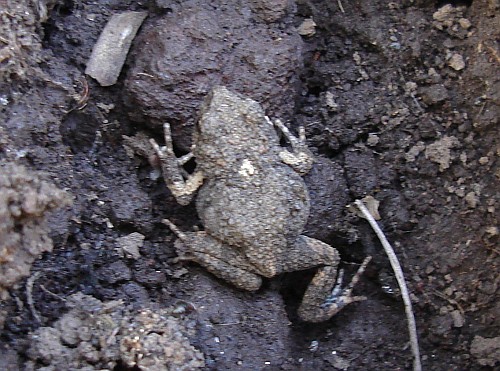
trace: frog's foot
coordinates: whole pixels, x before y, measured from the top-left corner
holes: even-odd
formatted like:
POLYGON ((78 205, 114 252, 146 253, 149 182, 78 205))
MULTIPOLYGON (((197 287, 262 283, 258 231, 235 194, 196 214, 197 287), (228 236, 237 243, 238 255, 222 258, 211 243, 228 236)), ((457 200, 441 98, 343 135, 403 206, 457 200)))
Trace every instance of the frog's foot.
POLYGON ((178 237, 175 244, 178 256, 173 262, 192 261, 198 263, 213 274, 241 289, 251 291, 255 291, 261 286, 262 280, 238 248, 227 245, 212 237, 203 231, 197 232, 181 232, 169 219, 164 219, 162 222, 167 225, 178 237))
POLYGON ((302 303, 298 311, 300 318, 309 322, 321 322, 329 319, 341 310, 347 305, 356 302, 366 300, 366 296, 353 296, 352 292, 371 259, 369 255, 363 262, 352 279, 348 286, 343 289, 341 288, 344 273, 342 269, 338 273, 337 279, 330 293, 325 297, 325 293, 328 293, 336 273, 336 268, 331 266, 327 266, 320 268, 307 290, 302 303), (322 304, 319 300, 323 300, 322 304))
POLYGON ((150 143, 159 159, 160 160, 162 172, 167 186, 180 205, 187 205, 191 200, 195 191, 200 187, 203 182, 203 174, 199 171, 195 171, 192 175, 187 175, 186 180, 183 174, 185 173, 182 166, 193 157, 192 152, 179 158, 176 157, 173 148, 170 126, 168 123, 164 123, 164 128, 165 146, 160 147, 154 139, 150 139, 150 143))
POLYGON ((277 127, 281 131, 292 147, 292 152, 285 149, 279 152, 280 159, 286 164, 293 168, 297 172, 302 175, 308 173, 311 168, 314 161, 314 156, 308 148, 306 142, 305 130, 302 125, 299 129, 299 136, 298 138, 291 134, 288 128, 278 119, 273 122, 266 116, 265 118, 268 123, 277 127))

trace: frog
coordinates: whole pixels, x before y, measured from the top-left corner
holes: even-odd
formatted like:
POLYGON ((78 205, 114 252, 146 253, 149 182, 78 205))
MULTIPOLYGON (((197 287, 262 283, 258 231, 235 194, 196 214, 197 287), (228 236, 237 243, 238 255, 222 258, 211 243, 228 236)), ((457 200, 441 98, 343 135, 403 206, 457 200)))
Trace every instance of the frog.
POLYGON ((149 141, 159 161, 165 184, 180 205, 188 205, 196 194, 196 209, 204 230, 183 233, 169 218, 161 220, 178 236, 174 244, 177 253, 176 262, 194 261, 216 276, 242 290, 255 291, 261 287, 263 280, 283 273, 318 268, 305 291, 297 313, 300 320, 316 323, 328 320, 348 304, 365 300, 366 296, 353 296, 352 291, 371 258, 364 260, 348 285, 342 289, 343 270, 339 270, 340 256, 338 250, 324 242, 302 234, 310 212, 310 197, 303 177, 313 166, 314 156, 307 146, 304 127, 300 127, 297 138, 280 119, 272 121, 258 102, 221 86, 214 86, 202 103, 194 130, 191 152, 178 158, 174 152, 170 124, 164 123, 164 146, 160 146, 153 138, 149 141), (189 174, 184 169, 185 162, 195 158, 196 168, 189 174), (289 143, 282 147, 280 134, 289 143))

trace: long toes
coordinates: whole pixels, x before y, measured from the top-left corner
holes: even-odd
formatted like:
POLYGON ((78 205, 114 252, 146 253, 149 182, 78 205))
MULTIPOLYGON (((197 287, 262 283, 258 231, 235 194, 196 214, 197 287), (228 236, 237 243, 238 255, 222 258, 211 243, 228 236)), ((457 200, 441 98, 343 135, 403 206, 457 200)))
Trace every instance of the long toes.
POLYGON ((329 310, 329 308, 336 308, 338 312, 341 309, 345 306, 354 302, 363 301, 368 298, 365 296, 352 296, 350 290, 343 290, 340 295, 337 293, 326 298, 324 302, 320 307, 326 310, 329 310))

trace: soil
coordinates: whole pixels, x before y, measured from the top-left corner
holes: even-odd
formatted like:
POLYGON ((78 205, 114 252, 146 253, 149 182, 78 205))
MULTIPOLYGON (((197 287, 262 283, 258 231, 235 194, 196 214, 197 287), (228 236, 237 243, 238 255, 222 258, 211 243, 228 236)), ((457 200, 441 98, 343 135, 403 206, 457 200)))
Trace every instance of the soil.
MULTIPOLYGON (((159 320, 157 334, 179 331, 178 342, 197 359, 186 357, 186 370, 203 365, 207 370, 413 369, 404 310, 391 268, 376 237, 364 221, 349 212, 346 205, 369 194, 379 201, 380 223, 400 259, 413 300, 424 370, 491 370, 500 365, 499 232, 500 151, 498 118, 500 113, 499 63, 500 5, 497 0, 443 1, 235 1, 154 1, 144 2, 109 0, 3 1, 0 10, 0 158, 3 170, 21 169, 24 179, 32 179, 57 193, 55 186, 73 197, 72 206, 42 206, 19 220, 8 202, 0 220, 0 230, 20 234, 25 224, 42 226, 34 240, 44 239, 43 248, 30 250, 29 233, 20 244, 11 239, 8 251, 1 245, 2 269, 14 249, 30 251, 29 259, 21 261, 23 273, 2 287, 0 369, 62 369, 57 351, 69 358, 78 348, 87 353, 71 369, 142 369, 129 353, 90 357, 87 340, 67 341, 58 329, 72 308, 69 299, 79 294, 105 304, 121 300, 128 313, 114 317, 134 322, 133 312, 173 308, 165 316, 181 316, 186 325, 170 318, 159 320), (195 265, 175 263, 174 236, 160 221, 168 216, 183 230, 202 228, 193 205, 178 206, 159 176, 153 160, 133 152, 124 137, 144 136, 162 140, 161 120, 170 120, 179 156, 188 151, 196 109, 212 85, 222 84, 262 102, 270 117, 282 117, 294 131, 302 124, 318 162, 305 178, 311 193, 312 211, 305 233, 339 249, 348 278, 367 254, 374 257, 355 291, 368 299, 349 306, 327 322, 319 324, 300 323, 295 312, 313 272, 297 272, 268 280, 257 293, 241 292, 195 265), (150 14, 137 34, 117 84, 105 88, 83 73, 93 47, 111 14, 133 10, 150 14), (50 357, 42 357, 40 333, 59 339, 50 357), (54 250, 45 238, 48 224, 54 250), (29 271, 26 267, 39 255, 29 271), (281 42, 279 49, 270 40, 281 42)), ((82 328, 97 323, 90 309, 77 318, 92 318, 82 328)), ((104 351, 107 344, 118 349, 118 343, 100 343, 91 352, 104 351)), ((103 334, 126 337, 118 327, 103 334)), ((184 369, 175 363, 162 369, 184 369)), ((137 326, 147 326, 139 313, 137 326)))

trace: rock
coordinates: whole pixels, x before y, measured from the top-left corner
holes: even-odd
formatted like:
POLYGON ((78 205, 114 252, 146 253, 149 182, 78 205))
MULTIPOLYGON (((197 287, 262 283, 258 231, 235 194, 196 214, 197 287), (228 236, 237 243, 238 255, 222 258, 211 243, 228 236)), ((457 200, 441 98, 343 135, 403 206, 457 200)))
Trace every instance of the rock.
POLYGON ((466 30, 470 28, 471 27, 471 23, 468 19, 464 18, 460 18, 458 21, 458 22, 462 28, 466 30))
POLYGON ((470 351, 473 356, 476 357, 478 363, 483 366, 489 366, 493 367, 500 362, 500 337, 490 338, 486 338, 476 335, 472 341, 470 351))
POLYGON ((144 243, 145 236, 136 232, 134 232, 126 236, 121 237, 117 239, 117 243, 127 257, 130 257, 137 260, 140 256, 139 248, 143 246, 143 241, 144 243))
POLYGON ((377 134, 373 133, 369 133, 368 136, 368 138, 366 142, 366 145, 371 147, 375 146, 379 143, 380 139, 377 134))
POLYGON ((460 54, 454 53, 448 61, 448 65, 452 68, 457 71, 459 71, 465 68, 465 62, 463 58, 460 54))
POLYGON ((419 141, 407 152, 405 154, 405 160, 408 162, 414 162, 416 158, 426 147, 424 143, 425 142, 419 141))
POLYGON ((291 13, 295 11, 295 1, 291 0, 250 0, 249 4, 251 8, 257 15, 261 19, 269 23, 277 21, 288 13, 291 13))
POLYGON ((445 136, 439 140, 427 146, 425 153, 425 157, 430 160, 434 162, 439 164, 439 171, 443 171, 449 168, 451 160, 451 148, 452 148, 460 144, 457 138, 453 136, 445 136))
MULTIPOLYGON (((262 21, 245 0, 226 2, 219 0, 195 6, 190 2, 181 2, 173 11, 144 25, 134 44, 130 59, 134 60, 125 80, 126 98, 131 109, 130 115, 134 120, 145 122, 161 131, 164 122, 170 122, 175 142, 180 149, 190 151, 191 133, 201 103, 213 86, 222 84, 231 90, 258 101, 270 116, 286 118, 292 116, 302 60, 302 40, 289 20, 283 20, 279 25, 262 21)), ((288 13, 282 17, 291 17, 288 13)))
POLYGON ((432 105, 443 102, 449 98, 448 90, 441 84, 436 84, 429 86, 420 88, 419 92, 424 102, 429 105, 432 105))
POLYGON ((486 233, 491 237, 500 235, 499 234, 499 230, 498 227, 494 226, 489 226, 485 228, 486 233))
POLYGON ((480 165, 484 165, 488 164, 489 160, 489 157, 484 156, 484 157, 479 158, 478 162, 479 162, 480 165))
POLYGON ((299 35, 307 37, 313 36, 316 32, 315 27, 316 29, 316 24, 312 18, 306 18, 301 24, 298 28, 297 30, 299 34, 299 35))
POLYGON ((440 8, 433 14, 433 18, 436 22, 434 23, 435 27, 441 30, 445 27, 450 28, 453 24, 455 20, 462 15, 462 11, 458 8, 457 8, 450 4, 446 4, 440 8))
POLYGON ((465 195, 465 201, 466 201, 469 208, 476 208, 477 205, 479 201, 479 199, 475 192, 471 191, 465 195))
POLYGON ((465 323, 465 319, 461 312, 459 310, 455 310, 451 312, 451 316, 453 321, 453 327, 459 328, 463 327, 465 323))
POLYGON ((329 111, 334 112, 335 112, 338 110, 339 106, 335 101, 334 96, 330 91, 327 91, 325 95, 325 102, 327 107, 329 111))
POLYGON ((433 19, 437 21, 442 22, 452 19, 455 16, 456 10, 451 4, 445 4, 447 5, 443 6, 436 11, 433 15, 433 19))

